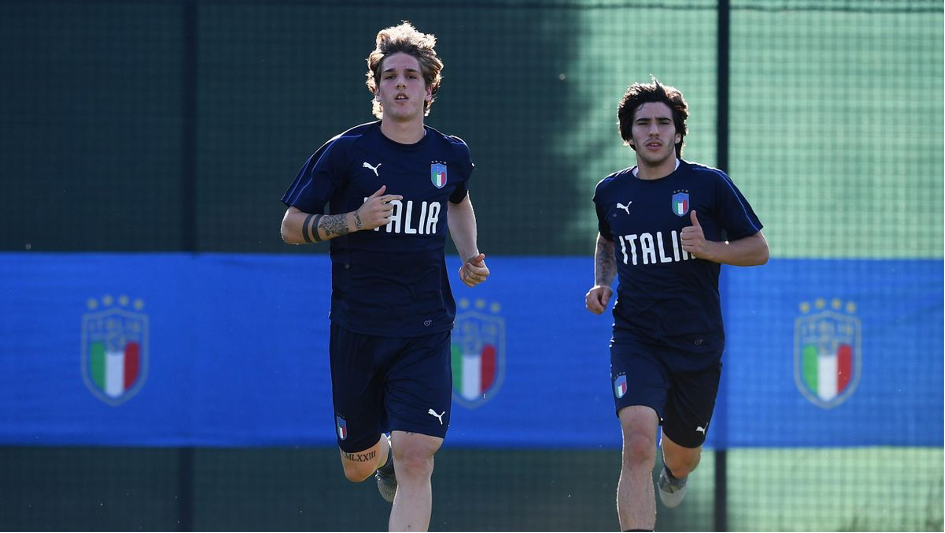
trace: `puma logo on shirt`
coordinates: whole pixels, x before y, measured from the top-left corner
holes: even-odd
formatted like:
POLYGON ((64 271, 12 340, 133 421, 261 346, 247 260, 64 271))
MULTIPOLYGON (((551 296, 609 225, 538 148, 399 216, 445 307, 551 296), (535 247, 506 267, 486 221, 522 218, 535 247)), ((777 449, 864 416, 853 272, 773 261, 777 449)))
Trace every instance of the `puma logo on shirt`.
POLYGON ((379 177, 378 170, 382 163, 378 163, 375 167, 366 162, 363 162, 363 168, 368 168, 372 170, 375 174, 375 175, 379 177))

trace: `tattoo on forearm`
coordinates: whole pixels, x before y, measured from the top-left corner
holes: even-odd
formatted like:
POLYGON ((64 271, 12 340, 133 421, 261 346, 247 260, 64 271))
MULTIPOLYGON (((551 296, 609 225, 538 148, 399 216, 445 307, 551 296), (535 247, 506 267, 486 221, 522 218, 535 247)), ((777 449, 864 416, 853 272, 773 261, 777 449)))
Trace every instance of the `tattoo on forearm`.
POLYGON ((311 227, 311 231, 314 242, 320 242, 323 240, 320 236, 318 229, 320 220, 324 215, 319 214, 315 216, 315 217, 311 227))
POLYGON ((351 453, 343 452, 343 456, 348 460, 355 462, 367 462, 373 460, 376 456, 377 451, 372 451, 368 453, 351 453))
POLYGON ((357 230, 359 230, 363 229, 363 227, 361 219, 359 214, 359 210, 354 211, 355 221, 355 226, 357 230))
POLYGON ((308 216, 304 220, 302 226, 302 234, 304 239, 306 243, 313 243, 312 239, 309 232, 310 224, 310 220, 316 215, 312 214, 308 214, 308 216))
POLYGON ((350 232, 346 220, 346 214, 340 214, 338 215, 325 215, 322 219, 322 228, 327 238, 346 235, 350 232))
POLYGON ((601 238, 597 242, 595 262, 595 285, 610 286, 613 282, 616 271, 616 261, 614 257, 614 242, 601 238))

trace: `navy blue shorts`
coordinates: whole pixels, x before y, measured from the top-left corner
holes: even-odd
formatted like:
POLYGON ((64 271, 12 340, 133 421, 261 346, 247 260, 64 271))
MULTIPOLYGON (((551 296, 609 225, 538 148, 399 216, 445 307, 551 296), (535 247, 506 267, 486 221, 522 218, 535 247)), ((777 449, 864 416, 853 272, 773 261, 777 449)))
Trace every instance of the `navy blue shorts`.
POLYGON ((361 452, 376 444, 382 433, 397 430, 444 438, 449 427, 452 390, 452 378, 450 352, 450 331, 418 337, 382 337, 354 333, 332 323, 330 330, 330 354, 333 402, 335 414, 335 432, 339 447, 347 453, 361 452))
POLYGON ((623 337, 611 339, 611 379, 616 413, 625 407, 640 405, 653 408, 658 415, 665 435, 675 443, 683 447, 696 448, 704 443, 716 400, 721 372, 721 351, 714 354, 692 354, 664 346, 658 346, 623 337), (705 358, 707 366, 698 371, 674 369, 670 362, 682 358, 690 360, 694 357, 705 358))

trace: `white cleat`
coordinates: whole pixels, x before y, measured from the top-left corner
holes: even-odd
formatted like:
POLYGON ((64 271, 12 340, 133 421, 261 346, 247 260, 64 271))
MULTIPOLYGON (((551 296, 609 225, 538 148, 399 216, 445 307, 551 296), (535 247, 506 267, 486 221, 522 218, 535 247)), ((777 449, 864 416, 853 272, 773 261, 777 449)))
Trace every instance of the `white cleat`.
POLYGON ((670 478, 664 466, 657 483, 658 492, 662 503, 668 508, 674 508, 678 506, 684 498, 686 491, 686 485, 688 476, 680 479, 674 478, 670 478))

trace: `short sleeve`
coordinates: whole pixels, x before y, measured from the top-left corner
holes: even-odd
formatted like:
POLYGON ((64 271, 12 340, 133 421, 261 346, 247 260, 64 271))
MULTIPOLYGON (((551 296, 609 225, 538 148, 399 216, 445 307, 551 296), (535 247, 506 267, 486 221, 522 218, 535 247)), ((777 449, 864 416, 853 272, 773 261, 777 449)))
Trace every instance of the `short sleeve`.
POLYGON ((450 196, 449 201, 453 204, 458 204, 464 200, 468 193, 468 182, 475 167, 472 161, 469 149, 465 142, 454 137, 460 144, 456 145, 459 156, 459 163, 458 167, 462 179, 457 184, 450 196))
POLYGON ((600 235, 604 238, 610 241, 613 241, 612 231, 607 220, 607 209, 601 198, 602 195, 601 190, 603 181, 597 185, 593 199, 598 220, 598 227, 600 235))
POLYGON ((347 178, 345 155, 345 150, 337 138, 325 144, 308 159, 299 172, 292 184, 286 191, 282 198, 282 202, 288 206, 297 208, 305 213, 325 214, 325 206, 338 189, 342 187, 347 178))
POLYGON ((721 178, 717 184, 718 212, 722 227, 725 231, 728 240, 736 240, 753 235, 762 229, 762 225, 749 203, 735 185, 731 178, 722 173, 721 178))

